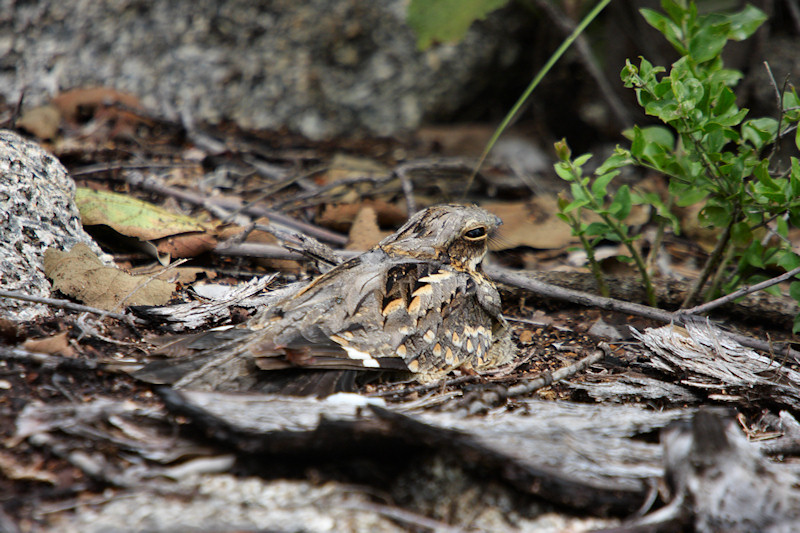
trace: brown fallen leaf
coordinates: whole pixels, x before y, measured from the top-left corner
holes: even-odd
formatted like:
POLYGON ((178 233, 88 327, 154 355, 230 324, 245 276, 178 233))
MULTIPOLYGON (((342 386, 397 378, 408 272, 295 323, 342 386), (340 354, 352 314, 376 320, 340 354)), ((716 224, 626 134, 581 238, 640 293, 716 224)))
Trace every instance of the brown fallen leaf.
POLYGON ((368 250, 379 242, 386 234, 380 231, 375 210, 370 205, 365 205, 359 211, 354 220, 349 233, 349 241, 345 249, 359 251, 368 250))
POLYGON ((67 357, 72 357, 76 354, 74 349, 69 343, 69 339, 66 331, 49 337, 42 338, 28 339, 23 343, 23 347, 29 351, 38 353, 53 354, 61 355, 67 357))
POLYGON ((77 88, 63 92, 53 98, 52 103, 61 113, 66 120, 73 122, 77 121, 82 115, 93 114, 97 108, 119 105, 129 109, 141 109, 140 100, 132 94, 121 92, 109 87, 95 87, 93 88, 77 88))
POLYGON ((106 267, 84 243, 78 243, 68 252, 50 248, 44 253, 44 268, 46 276, 51 279, 54 288, 91 306, 107 310, 117 309, 122 305, 162 305, 168 302, 175 287, 173 283, 169 283, 158 279, 151 279, 147 276, 133 276, 113 267, 106 267))
POLYGON ((25 111, 17 121, 16 126, 32 134, 38 138, 44 140, 50 140, 55 138, 58 132, 61 120, 61 113, 57 108, 51 105, 45 105, 25 111))
POLYGON ((166 254, 174 258, 191 258, 212 250, 217 243, 216 239, 212 236, 206 233, 187 233, 168 237, 157 241, 156 245, 159 253, 166 254))
POLYGON ((578 241, 572 236, 570 227, 555 216, 558 211, 556 197, 548 196, 536 196, 527 202, 510 202, 483 204, 484 208, 503 219, 503 225, 498 229, 496 238, 491 241, 490 247, 494 250, 501 250, 524 246, 541 249, 556 249, 565 247, 578 241))

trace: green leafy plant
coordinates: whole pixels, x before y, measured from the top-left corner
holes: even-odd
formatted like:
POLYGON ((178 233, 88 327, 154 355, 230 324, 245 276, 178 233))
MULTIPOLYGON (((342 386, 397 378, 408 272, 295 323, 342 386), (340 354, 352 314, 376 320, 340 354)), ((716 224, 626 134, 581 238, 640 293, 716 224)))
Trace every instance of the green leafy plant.
MULTIPOLYGON (((748 39, 767 17, 751 5, 734 14, 699 14, 695 3, 682 0, 662 0, 663 14, 646 8, 640 11, 648 23, 660 31, 681 56, 668 70, 641 57, 637 65, 628 60, 620 75, 625 86, 633 89, 646 114, 659 118, 663 126, 635 127, 624 133, 630 141, 630 148, 619 147, 591 176, 584 176, 582 169, 591 156, 587 154, 573 160, 565 142, 557 143, 557 174, 570 183, 571 199, 560 202, 561 218, 569 224, 588 252, 602 240, 620 241, 627 247, 653 302, 650 275, 624 220, 633 204, 653 205, 662 225, 668 224, 680 232, 678 221, 654 194, 638 194, 624 185, 611 192, 611 182, 622 167, 630 165, 651 169, 668 176, 669 203, 682 206, 705 202, 700 214, 702 225, 719 229, 719 239, 683 306, 689 305, 707 285, 704 295, 709 300, 721 291, 730 292, 742 284, 765 280, 764 269, 774 266, 789 270, 800 265, 800 259, 787 240, 789 226, 800 227, 800 161, 794 156, 785 165, 778 156, 780 138, 794 132, 796 145, 800 148, 797 124, 800 119, 800 100, 793 86, 783 92, 777 117, 747 118, 748 110, 738 108, 734 91, 742 72, 725 68, 720 54, 728 41, 748 39), (580 213, 584 208, 597 214, 603 222, 585 223, 580 213)), ((800 296, 800 283, 793 283, 791 294, 800 296)), ((600 275, 599 266, 592 264, 593 273, 600 275)), ((800 321, 796 320, 795 330, 800 330, 800 321)), ((595 254, 589 253, 590 264, 595 254)))

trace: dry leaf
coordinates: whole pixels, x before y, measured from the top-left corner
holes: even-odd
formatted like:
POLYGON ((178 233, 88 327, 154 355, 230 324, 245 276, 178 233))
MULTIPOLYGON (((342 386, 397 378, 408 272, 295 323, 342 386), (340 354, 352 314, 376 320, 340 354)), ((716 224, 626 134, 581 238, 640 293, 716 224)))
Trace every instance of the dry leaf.
POLYGON ((160 207, 127 195, 79 187, 76 191, 75 201, 81 214, 81 220, 84 226, 95 225, 106 225, 124 235, 145 240, 153 240, 184 233, 203 232, 206 228, 202 223, 190 217, 170 212, 160 207))
POLYGON ((52 103, 61 113, 66 120, 73 122, 77 121, 81 114, 93 113, 97 108, 118 105, 130 109, 140 109, 141 105, 138 98, 131 94, 118 91, 112 88, 104 87, 96 87, 94 88, 78 88, 64 92, 53 98, 52 103))
POLYGON ((528 202, 482 204, 484 208, 503 219, 503 225, 498 229, 496 238, 492 242, 491 249, 496 250, 508 249, 520 246, 527 246, 540 249, 556 249, 565 247, 577 241, 572 235, 569 226, 555 216, 558 211, 556 198, 552 196, 538 196, 533 198, 528 202))
POLYGON ((207 252, 213 250, 217 243, 216 239, 207 233, 189 233, 187 234, 177 235, 168 237, 157 242, 157 248, 160 253, 169 255, 174 258, 187 258, 194 257, 207 252))
POLYGON ((50 247, 44 254, 44 272, 51 280, 54 288, 91 306, 107 310, 118 309, 124 298, 124 305, 162 305, 168 302, 174 289, 174 284, 157 279, 150 279, 146 276, 133 276, 113 267, 106 267, 84 243, 78 243, 67 253, 50 247))
POLYGON ((28 339, 23 343, 23 347, 27 350, 32 352, 50 354, 56 354, 68 357, 72 357, 76 354, 74 349, 69 343, 69 339, 66 331, 49 337, 34 339, 28 339))
POLYGON ((367 205, 361 208, 355 218, 349 232, 349 240, 346 249, 359 251, 370 249, 382 239, 384 235, 380 230, 377 221, 377 215, 375 211, 372 207, 367 205))
POLYGON ((57 135, 61 120, 61 114, 58 109, 51 105, 45 105, 25 111, 17 121, 16 126, 27 131, 40 139, 47 140, 54 139, 57 135))

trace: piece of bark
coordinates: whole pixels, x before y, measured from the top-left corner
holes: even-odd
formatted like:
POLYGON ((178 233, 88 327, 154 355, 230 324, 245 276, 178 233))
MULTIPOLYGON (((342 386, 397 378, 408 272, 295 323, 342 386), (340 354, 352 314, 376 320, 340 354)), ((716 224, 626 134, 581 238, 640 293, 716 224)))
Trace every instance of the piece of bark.
POLYGON ((632 330, 635 337, 643 342, 652 354, 647 360, 646 366, 661 372, 681 376, 680 383, 693 390, 701 391, 719 401, 737 402, 750 406, 755 402, 778 403, 796 410, 800 409, 800 374, 778 358, 771 358, 744 347, 728 337, 726 332, 709 324, 689 323, 684 327, 672 325, 656 328, 647 328, 642 333, 632 330))
POLYGON ((800 479, 779 465, 773 464, 763 458, 756 447, 748 443, 733 417, 722 414, 719 409, 701 409, 690 421, 673 424, 662 433, 666 474, 671 492, 670 504, 638 521, 638 525, 666 523, 690 523, 698 533, 738 532, 787 533, 795 532, 800 521, 800 491, 796 487, 800 479))

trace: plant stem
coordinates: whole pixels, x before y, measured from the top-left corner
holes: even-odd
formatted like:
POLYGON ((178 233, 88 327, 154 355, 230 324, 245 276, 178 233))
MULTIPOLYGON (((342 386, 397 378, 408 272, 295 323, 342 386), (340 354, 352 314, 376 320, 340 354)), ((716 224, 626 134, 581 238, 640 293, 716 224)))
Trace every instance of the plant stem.
POLYGON ((590 265, 594 277, 595 277, 600 295, 604 297, 609 297, 610 294, 602 272, 602 270, 594 254, 594 249, 583 234, 578 234, 579 238, 583 247, 587 254, 587 259, 590 265))
POLYGON ((723 282, 722 278, 726 267, 732 260, 735 254, 735 247, 728 247, 723 259, 716 270, 715 274, 711 281, 711 283, 707 292, 705 300, 708 301, 714 298, 719 294, 720 288, 723 282))
POLYGON ((717 266, 730 240, 731 232, 733 226, 738 217, 732 217, 731 221, 724 229, 714 249, 708 259, 702 271, 688 292, 681 306, 683 308, 689 307, 697 297, 711 273, 717 266))

